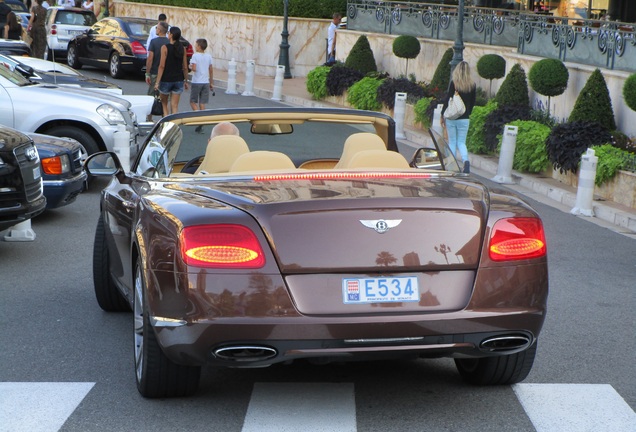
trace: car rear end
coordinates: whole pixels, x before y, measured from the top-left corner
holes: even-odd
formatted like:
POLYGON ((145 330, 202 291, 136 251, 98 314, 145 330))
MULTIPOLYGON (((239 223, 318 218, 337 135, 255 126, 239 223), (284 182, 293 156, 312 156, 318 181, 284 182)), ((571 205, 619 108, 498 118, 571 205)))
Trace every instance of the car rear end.
POLYGON ((534 344, 544 322, 548 283, 544 232, 536 213, 513 197, 488 193, 483 185, 467 177, 425 173, 394 174, 309 173, 304 174, 260 176, 251 182, 213 185, 211 190, 188 186, 187 191, 196 195, 188 208, 173 219, 185 222, 178 238, 168 238, 165 218, 143 217, 153 242, 147 264, 153 276, 147 278, 150 308, 157 337, 166 355, 178 364, 210 364, 235 367, 254 367, 301 358, 344 359, 413 356, 474 358, 518 353, 534 344), (178 245, 178 259, 169 262, 163 258, 172 245, 178 245), (215 212, 201 208, 202 197, 215 198, 215 212), (247 255, 229 263, 226 256, 239 250, 247 255))
MULTIPOLYGON (((50 54, 63 56, 66 54, 68 43, 75 37, 84 33, 97 21, 93 12, 79 8, 63 8, 50 8, 47 14, 47 21, 46 25, 47 35, 47 42, 50 54)), ((50 57, 49 60, 54 60, 50 57)))

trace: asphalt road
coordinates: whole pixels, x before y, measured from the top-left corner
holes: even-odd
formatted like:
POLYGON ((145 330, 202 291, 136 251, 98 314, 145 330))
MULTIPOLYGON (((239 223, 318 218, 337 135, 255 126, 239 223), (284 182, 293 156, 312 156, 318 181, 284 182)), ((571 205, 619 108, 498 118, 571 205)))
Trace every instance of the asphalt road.
MULTIPOLYGON (((132 315, 124 313, 105 313, 97 306, 92 289, 92 249, 100 191, 106 180, 96 179, 73 205, 47 212, 32 221, 37 240, 23 243, 0 242, 0 427, 0 431, 245 431, 525 431, 636 431, 636 376, 634 364, 636 357, 636 241, 547 205, 529 200, 542 216, 547 232, 550 269, 549 309, 533 370, 522 385, 481 388, 462 383, 451 359, 316 365, 303 362, 260 369, 204 369, 200 392, 192 398, 165 400, 145 400, 136 392, 133 365, 132 315)), ((211 106, 268 106, 276 103, 252 97, 231 96, 218 89, 211 106)), ((127 93, 145 93, 145 84, 140 79, 118 82, 127 93)))

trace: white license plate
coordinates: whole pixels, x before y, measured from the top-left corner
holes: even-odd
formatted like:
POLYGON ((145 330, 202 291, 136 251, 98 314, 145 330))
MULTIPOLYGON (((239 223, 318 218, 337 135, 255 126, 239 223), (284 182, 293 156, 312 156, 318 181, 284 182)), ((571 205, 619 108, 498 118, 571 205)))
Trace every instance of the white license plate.
POLYGON ((41 177, 41 173, 39 165, 38 167, 33 168, 33 175, 35 181, 41 177))
POLYGON ((72 36, 75 36, 83 34, 85 32, 82 30, 67 30, 67 33, 72 36))
POLYGON ((394 277, 372 278, 349 278, 343 279, 343 303, 348 304, 376 303, 389 302, 414 302, 419 301, 419 290, 417 277, 394 277))

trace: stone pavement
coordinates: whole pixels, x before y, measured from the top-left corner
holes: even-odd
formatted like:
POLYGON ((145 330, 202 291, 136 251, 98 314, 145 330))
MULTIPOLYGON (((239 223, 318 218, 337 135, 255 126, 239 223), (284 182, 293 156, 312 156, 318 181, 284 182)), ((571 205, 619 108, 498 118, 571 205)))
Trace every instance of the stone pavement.
MULTIPOLYGON (((520 194, 569 213, 575 205, 576 199, 576 189, 554 179, 538 175, 517 172, 513 171, 514 185, 505 185, 520 194)), ((593 203, 594 217, 576 216, 605 227, 611 230, 631 237, 636 239, 636 209, 612 202, 595 200, 593 203)), ((296 106, 309 107, 340 107, 327 102, 312 100, 311 95, 306 91, 306 78, 297 78, 285 79, 282 88, 282 103, 296 106)), ((498 162, 496 158, 470 154, 471 172, 487 179, 494 177, 497 172, 498 162)), ((274 86, 274 78, 256 75, 254 79, 254 86, 253 91, 255 96, 268 99, 272 99, 274 86)), ((414 149, 431 140, 424 130, 406 127, 405 130, 406 140, 397 140, 402 144, 414 149)), ((214 84, 222 88, 227 88, 228 75, 226 70, 214 69, 214 84)), ((245 78, 243 73, 236 73, 237 90, 240 94, 244 90, 245 78)))

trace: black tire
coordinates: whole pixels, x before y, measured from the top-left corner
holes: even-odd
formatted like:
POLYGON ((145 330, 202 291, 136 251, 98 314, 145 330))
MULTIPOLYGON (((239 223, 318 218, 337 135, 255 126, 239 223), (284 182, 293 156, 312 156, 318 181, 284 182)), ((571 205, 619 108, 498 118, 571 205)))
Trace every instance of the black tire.
POLYGON ((111 77, 116 78, 123 78, 123 73, 122 69, 120 56, 118 52, 113 52, 110 57, 109 62, 109 72, 111 77))
POLYGON ((97 224, 94 243, 93 254, 93 275, 94 289, 97 301, 99 305, 104 311, 113 312, 117 312, 130 311, 130 305, 118 289, 113 282, 109 272, 109 257, 105 234, 103 216, 100 214, 97 224))
POLYGON ((99 146, 93 137, 87 132, 75 126, 56 126, 44 132, 47 134, 59 137, 71 138, 79 141, 89 155, 100 151, 99 146))
POLYGON ((68 46, 67 55, 67 65, 74 69, 81 69, 82 65, 79 60, 77 48, 75 44, 71 44, 68 46))
POLYGON ((148 313, 145 306, 145 283, 138 259, 135 267, 134 294, 134 306, 133 310, 134 320, 134 354, 137 388, 142 397, 151 398, 180 397, 192 395, 197 391, 201 372, 201 367, 178 365, 166 357, 158 343, 154 330, 150 324, 148 313))
POLYGON ((505 385, 517 383, 523 381, 531 371, 536 353, 538 341, 524 351, 518 353, 507 355, 474 359, 455 359, 455 363, 458 370, 463 379, 470 384, 479 385, 505 385))

